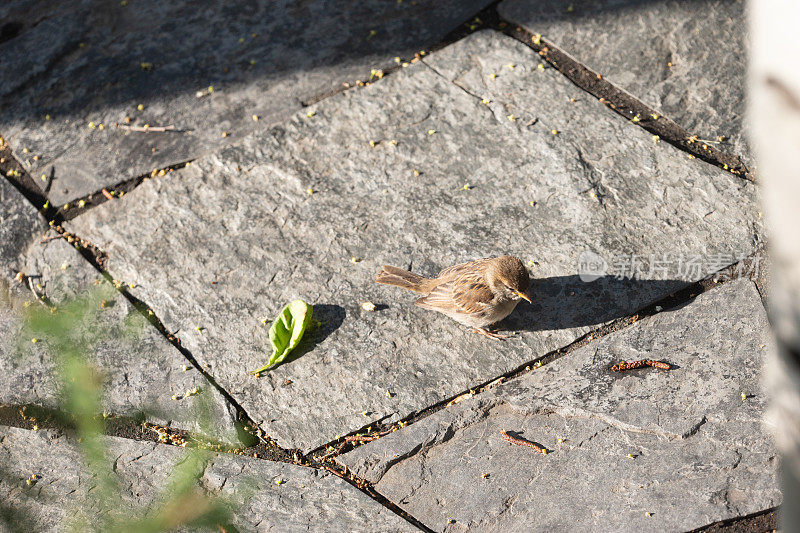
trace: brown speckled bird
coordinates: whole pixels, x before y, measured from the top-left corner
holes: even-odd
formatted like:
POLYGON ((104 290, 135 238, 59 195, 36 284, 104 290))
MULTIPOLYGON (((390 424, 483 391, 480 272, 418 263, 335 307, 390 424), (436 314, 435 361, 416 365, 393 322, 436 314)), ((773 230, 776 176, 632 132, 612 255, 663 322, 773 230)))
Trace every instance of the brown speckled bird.
POLYGON ((521 299, 531 302, 527 293, 529 285, 529 275, 521 260, 512 256, 503 255, 498 257, 481 259, 453 266, 442 270, 436 278, 426 278, 403 269, 392 266, 384 265, 376 279, 378 283, 400 287, 425 295, 415 301, 415 305, 445 314, 460 323, 473 328, 474 332, 496 339, 503 339, 508 337, 488 330, 487 327, 503 319, 512 312, 521 299))

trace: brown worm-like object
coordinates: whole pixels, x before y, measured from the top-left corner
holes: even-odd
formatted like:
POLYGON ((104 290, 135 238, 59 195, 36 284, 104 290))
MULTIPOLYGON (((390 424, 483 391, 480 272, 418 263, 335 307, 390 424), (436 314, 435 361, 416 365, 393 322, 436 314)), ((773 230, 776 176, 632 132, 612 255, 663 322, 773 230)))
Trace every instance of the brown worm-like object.
POLYGON ((639 368, 646 366, 650 366, 656 368, 664 370, 669 370, 673 367, 668 363, 647 359, 636 361, 629 363, 622 361, 611 368, 612 371, 617 372, 639 368))
POLYGON ((501 431, 501 437, 505 440, 511 443, 523 446, 529 447, 543 454, 548 454, 547 449, 539 446, 533 442, 513 437, 505 431, 501 431))
POLYGON ((345 437, 345 441, 350 442, 371 442, 371 441, 376 439, 378 437, 372 436, 366 436, 356 435, 354 436, 347 436, 345 437))

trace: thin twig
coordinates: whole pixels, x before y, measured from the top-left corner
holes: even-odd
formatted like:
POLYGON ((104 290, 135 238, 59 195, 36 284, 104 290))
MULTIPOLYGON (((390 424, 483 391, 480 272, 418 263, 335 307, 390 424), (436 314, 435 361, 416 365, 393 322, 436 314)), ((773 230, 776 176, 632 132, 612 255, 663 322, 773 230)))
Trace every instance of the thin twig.
POLYGON ((40 239, 40 244, 46 243, 47 242, 61 238, 66 238, 66 236, 64 235, 58 234, 56 235, 49 236, 47 237, 43 237, 41 241, 40 239))
POLYGON ((356 435, 354 436, 347 436, 345 437, 345 441, 350 442, 370 442, 378 438, 375 436, 364 436, 356 435))
POLYGON ((46 308, 50 308, 47 303, 43 301, 43 297, 37 293, 35 289, 33 284, 32 277, 26 276, 27 283, 30 289, 34 296, 36 301, 46 308))
POLYGON ((138 132, 160 132, 175 131, 175 125, 170 125, 161 127, 157 126, 151 126, 147 125, 143 126, 128 125, 115 123, 115 127, 121 129, 138 132))
POLYGON ((323 462, 330 457, 337 455, 345 448, 346 442, 342 442, 337 448, 332 450, 326 454, 320 457, 315 458, 318 462, 322 463, 323 462))

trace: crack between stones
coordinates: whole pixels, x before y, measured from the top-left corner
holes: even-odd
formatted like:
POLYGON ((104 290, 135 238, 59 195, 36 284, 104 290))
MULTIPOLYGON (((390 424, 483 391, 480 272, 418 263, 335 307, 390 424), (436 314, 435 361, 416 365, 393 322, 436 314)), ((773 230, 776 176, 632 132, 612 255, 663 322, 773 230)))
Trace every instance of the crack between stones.
MULTIPOLYGON (((496 9, 501 0, 496 0, 422 52, 427 54, 444 48, 479 30, 489 28, 509 36, 529 47, 581 89, 593 95, 618 114, 630 120, 638 116, 637 125, 653 133, 683 151, 750 181, 755 181, 755 175, 741 160, 738 156, 725 153, 703 142, 673 121, 661 115, 638 99, 607 81, 602 77, 545 39, 539 38, 537 43, 533 34, 518 26, 512 28, 509 22, 502 19, 496 9)), ((39 210, 50 211, 46 218, 60 222, 73 219, 89 209, 105 202, 107 198, 101 194, 103 189, 68 202, 56 208, 49 206, 47 195, 29 175, 26 179, 17 179, 13 176, 6 176, 39 210), (84 202, 76 208, 72 205, 84 202)), ((401 69, 403 63, 421 62, 439 76, 479 101, 483 98, 473 93, 455 81, 449 79, 421 58, 423 54, 417 53, 414 58, 383 70, 380 77, 371 76, 367 82, 344 83, 339 87, 312 96, 299 102, 304 108, 348 90, 369 85, 401 69)), ((120 196, 133 190, 146 179, 162 171, 169 172, 182 168, 195 160, 191 159, 124 180, 104 189, 120 196)), ((8 149, 8 153, 19 166, 19 170, 25 170, 8 149)), ((0 163, 0 170, 5 176, 8 170, 0 163)), ((0 141, 0 149, 6 146, 5 141, 0 141)))
MULTIPOLYGON (((396 422, 388 424, 373 422, 308 452, 307 457, 317 457, 321 463, 335 463, 335 458, 360 446, 417 422, 455 403, 477 396, 496 385, 530 372, 544 365, 552 362, 595 340, 631 326, 638 321, 689 303, 699 295, 733 280, 738 269, 748 273, 747 279, 755 283, 754 274, 749 266, 763 255, 764 247, 762 244, 743 260, 732 264, 694 283, 642 308, 630 315, 616 319, 579 337, 564 347, 553 350, 544 355, 520 365, 518 367, 409 415, 396 422), (365 442, 349 441, 345 439, 354 436, 373 437, 365 442)), ((708 420, 704 418, 682 435, 664 432, 665 436, 676 438, 687 438, 697 433, 708 420)), ((622 421, 615 424, 602 420, 621 429, 622 421)), ((640 427, 640 432, 651 432, 640 427)))
MULTIPOLYGON (((0 136, 0 153, 5 159, 0 165, 0 172, 50 222, 51 229, 72 244, 84 259, 92 265, 154 327, 187 359, 228 402, 237 412, 237 429, 240 439, 249 444, 242 449, 216 443, 204 447, 216 452, 249 456, 255 459, 286 463, 317 470, 325 470, 341 478, 379 504, 422 531, 433 532, 427 526, 376 491, 371 484, 338 465, 324 464, 315 460, 310 454, 304 455, 298 450, 291 450, 280 447, 273 439, 265 434, 231 395, 202 368, 189 350, 182 346, 179 339, 169 332, 148 306, 125 289, 124 285, 115 280, 105 268, 107 254, 94 244, 67 231, 56 222, 59 211, 51 206, 29 174, 12 153, 8 144, 0 136), (5 168, 14 168, 19 176, 9 176, 5 168)), ((106 412, 107 425, 104 435, 183 447, 190 441, 192 435, 187 431, 155 425, 106 412), (147 430, 153 430, 158 436, 150 434, 147 430)), ((0 404, 0 424, 32 430, 37 426, 63 431, 70 431, 68 416, 64 413, 34 405, 10 405, 0 404), (26 408, 41 414, 32 420, 24 415, 26 408)), ((146 175, 122 182, 134 188, 150 176, 146 175)))
POLYGON ((496 0, 468 18, 441 39, 428 47, 421 50, 425 53, 418 53, 408 60, 401 58, 398 64, 382 70, 382 75, 378 78, 373 73, 366 82, 358 80, 354 82, 344 82, 339 86, 334 88, 300 100, 300 104, 305 108, 331 97, 349 90, 368 85, 397 72, 403 68, 403 63, 410 64, 421 61, 424 55, 440 50, 460 40, 473 33, 490 27, 499 18, 496 9, 502 0, 496 0))
MULTIPOLYGON (((268 443, 264 442, 242 449, 218 443, 191 441, 192 436, 188 431, 149 424, 128 417, 110 414, 103 416, 105 425, 103 435, 138 441, 180 447, 192 447, 210 450, 212 452, 243 456, 257 460, 286 463, 319 471, 323 469, 340 478, 382 506, 388 509, 419 529, 428 532, 432 531, 411 515, 376 491, 373 485, 337 465, 322 464, 298 454, 289 457, 290 451, 280 448, 272 440, 268 443), (283 456, 276 456, 275 449, 284 452, 283 456), (162 439, 161 434, 167 437, 162 439)), ((0 404, 0 426, 13 427, 34 431, 46 429, 54 430, 61 434, 71 434, 75 428, 68 413, 31 404, 20 405, 0 404)), ((116 467, 116 459, 112 466, 116 467)))
MULTIPOLYGON (((542 38, 541 45, 533 44, 533 35, 520 27, 513 28, 497 14, 497 0, 467 20, 480 18, 483 22, 461 26, 427 49, 432 52, 454 43, 478 30, 490 28, 516 39, 531 48, 578 87, 594 96, 621 116, 630 119, 637 115, 648 117, 656 112, 631 95, 608 82, 579 62, 542 38), (599 96, 610 92, 609 98, 599 96)), ((641 318, 656 314, 655 308, 659 306, 665 310, 687 302, 717 285, 712 275, 651 305, 630 316, 618 319, 580 337, 565 347, 550 352, 494 379, 410 415, 392 426, 389 433, 429 416, 465 394, 476 395, 506 380, 530 371, 531 364, 537 367, 555 360, 600 337, 629 326, 641 318)), ((420 529, 430 531, 424 524, 375 491, 372 485, 333 461, 335 457, 357 446, 340 438, 303 455, 280 447, 268 436, 259 445, 247 449, 257 459, 284 462, 328 471, 341 478, 420 529), (346 445, 330 458, 330 464, 313 460, 313 454, 334 445, 346 445), (268 458, 263 451, 255 448, 267 448, 271 451, 279 450, 292 457, 268 458)), ((665 117, 659 115, 659 119, 639 121, 637 125, 655 134, 679 149, 750 181, 755 181, 755 176, 739 158, 703 144, 678 125, 665 117)), ((49 206, 46 196, 14 156, 0 136, 0 153, 7 155, 5 164, 0 164, 0 172, 50 221, 71 220, 91 208, 105 202, 107 198, 99 191, 73 201, 85 200, 84 209, 73 208, 68 214, 63 205, 56 208, 49 206), (7 175, 8 162, 23 174, 18 180, 7 175)), ((159 330, 209 381, 243 417, 250 418, 233 398, 205 373, 188 350, 173 342, 162 324, 159 330)), ((98 248, 81 239, 82 246, 75 245, 82 254, 106 279, 113 280, 98 260, 106 256, 98 248)), ((340 87, 313 96, 300 102, 304 108, 357 86, 345 83, 340 87)), ((153 173, 123 180, 110 188, 126 194, 139 185, 153 173)), ((448 79, 426 62, 421 61, 430 69, 474 98, 482 99, 454 81, 448 79)), ((145 304, 122 288, 121 293, 138 309, 145 304)), ((185 167, 192 159, 162 169, 168 171, 185 167)), ((383 71, 382 78, 403 68, 399 65, 383 71)), ((687 436, 694 435, 705 422, 704 418, 687 436)), ((719 524, 715 523, 695 531, 705 531, 719 524)), ((366 429, 362 428, 347 435, 362 434, 366 429)), ((776 512, 774 508, 750 516, 776 512)), ((749 516, 724 522, 733 524, 749 516)), ((60 226, 56 231, 67 234, 60 226)), ((422 59, 419 55, 409 62, 422 59)), ((737 263, 720 272, 732 269, 737 263)), ((758 254, 758 249, 748 259, 758 254)))
POLYGON ((778 531, 778 525, 777 514, 780 507, 773 507, 758 512, 738 517, 712 523, 692 530, 686 533, 699 533, 703 532, 712 533, 722 533, 727 532, 736 533, 762 531, 778 531))
POLYGON ((497 12, 491 28, 515 39, 530 48, 579 88, 592 95, 613 111, 640 127, 688 154, 752 182, 756 181, 755 173, 741 160, 740 156, 724 152, 710 145, 672 120, 664 116, 637 98, 612 83, 545 39, 502 19, 497 12))
POLYGON ((55 208, 56 212, 53 218, 56 224, 71 220, 93 208, 113 199, 117 199, 132 191, 147 180, 164 177, 168 174, 186 167, 196 160, 191 159, 150 171, 151 172, 123 180, 113 185, 102 188, 96 191, 70 201, 55 208))
MULTIPOLYGON (((50 220, 55 220, 59 223, 73 219, 92 208, 105 202, 108 198, 101 192, 105 189, 116 198, 130 192, 148 178, 154 177, 162 171, 169 172, 182 168, 193 162, 196 157, 155 170, 149 173, 123 180, 115 184, 67 202, 57 207, 49 205, 47 191, 42 191, 37 182, 31 178, 9 148, 6 154, 1 151, 7 146, 0 131, 0 156, 16 163, 16 171, 22 171, 23 177, 7 176, 7 168, 0 162, 0 173, 7 177, 26 198, 50 220)), ((442 49, 462 39, 470 34, 487 28, 498 19, 496 8, 501 0, 496 0, 467 19, 439 40, 407 60, 401 59, 399 64, 383 69, 379 77, 371 73, 367 81, 344 82, 339 86, 299 100, 300 105, 305 108, 344 92, 372 84, 402 69, 403 62, 407 65, 421 61, 423 55, 442 49)), ((68 146, 54 158, 51 163, 69 149, 68 146)), ((43 73, 37 75, 34 79, 47 72, 47 68, 43 73)))
MULTIPOLYGON (((345 467, 332 461, 335 457, 356 447, 353 443, 344 442, 344 437, 316 449, 303 456, 296 450, 283 449, 267 436, 262 434, 239 404, 203 370, 188 350, 181 346, 179 340, 167 331, 155 315, 148 316, 149 307, 122 287, 117 287, 120 293, 156 327, 209 381, 229 402, 237 411, 241 422, 251 424, 248 433, 254 436, 251 431, 255 431, 260 440, 259 444, 247 447, 243 450, 214 450, 223 453, 234 453, 251 456, 258 459, 282 462, 318 469, 324 469, 341 478, 420 529, 430 531, 427 527, 376 491, 373 485, 353 474, 345 467), (345 444, 331 457, 319 461, 314 454, 331 446, 345 444)), ((664 310, 686 303, 698 295, 726 282, 736 267, 754 258, 762 252, 763 245, 742 262, 738 262, 646 307, 635 314, 618 319, 607 325, 585 334, 566 346, 553 351, 500 376, 429 407, 385 428, 379 428, 380 424, 370 424, 376 430, 372 433, 384 435, 427 417, 445 407, 449 403, 466 394, 470 396, 478 394, 498 384, 532 370, 531 366, 537 367, 553 361, 598 338, 627 327, 639 320, 657 313, 656 308, 664 310)), ((105 270, 106 254, 91 243, 65 230, 59 225, 54 225, 53 229, 73 244, 83 257, 91 263, 109 282, 114 283, 113 277, 105 270)), ((157 438, 142 431, 138 437, 130 433, 131 420, 123 417, 113 417, 120 424, 113 424, 107 435, 164 443, 157 438), (126 422, 128 430, 121 430, 126 422)), ((434 446, 445 442, 455 434, 456 429, 450 428, 443 437, 421 445, 391 461, 386 470, 397 463, 434 446)), ((662 434, 629 425, 595 413, 590 414, 613 427, 627 431, 662 434)), ((706 421, 705 416, 698 424, 682 435, 663 432, 665 436, 686 438, 695 434, 706 421)), ((32 429, 32 424, 9 423, 0 415, 0 421, 14 426, 32 429)), ((188 432, 165 428, 172 434, 188 436, 188 432)), ((0 406, 0 413, 8 408, 16 409, 20 406, 0 406)), ((346 436, 363 434, 365 427, 346 436)), ((53 210, 38 208, 46 213, 53 214, 53 210)), ((54 428, 63 429, 63 425, 57 423, 54 428)), ((142 427, 137 421, 134 425, 142 427)))

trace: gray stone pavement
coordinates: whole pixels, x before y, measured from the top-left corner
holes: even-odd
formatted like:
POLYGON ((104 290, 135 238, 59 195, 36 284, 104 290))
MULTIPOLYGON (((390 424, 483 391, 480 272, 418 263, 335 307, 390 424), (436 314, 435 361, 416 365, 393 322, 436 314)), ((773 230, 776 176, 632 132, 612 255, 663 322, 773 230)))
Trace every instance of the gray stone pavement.
MULTIPOLYGON (((590 250, 612 261, 618 254, 721 254, 729 257, 750 254, 761 233, 754 186, 708 165, 695 164, 682 153, 608 111, 552 70, 541 71, 536 54, 512 39, 488 30, 471 36, 365 90, 336 96, 318 105, 312 119, 303 114, 281 126, 253 136, 164 179, 151 179, 117 202, 109 202, 70 222, 67 226, 108 253, 108 268, 114 277, 136 286, 131 292, 148 303, 200 362, 210 364, 215 377, 280 445, 309 450, 374 421, 402 417, 569 343, 591 328, 664 297, 684 285, 675 272, 662 272, 650 282, 625 284, 608 278, 587 287, 574 274, 581 251, 590 250), (456 262, 506 252, 532 261, 536 304, 508 324, 522 335, 508 343, 495 343, 412 306, 410 295, 373 284, 381 263, 408 266, 428 275, 456 262), (323 325, 308 353, 257 380, 247 372, 264 364, 268 340, 261 318, 274 316, 283 304, 299 296, 318 306, 323 325), (388 307, 372 314, 359 308, 366 299, 388 307)), ((711 272, 705 264, 687 278, 692 282, 711 272)))
POLYGON ((82 325, 83 330, 76 335, 98 339, 90 360, 102 374, 103 386, 102 408, 114 414, 146 419, 150 422, 193 431, 210 431, 213 437, 238 443, 235 427, 235 410, 213 386, 156 330, 64 239, 41 241, 46 225, 31 205, 6 181, 0 183, 0 223, 3 253, 0 265, 3 270, 0 280, 0 404, 24 405, 29 404, 56 409, 63 403, 57 378, 59 367, 47 339, 39 339, 26 332, 22 318, 28 307, 38 305, 32 291, 44 296, 56 306, 92 290, 100 290, 92 300, 97 307, 97 322, 82 325), (201 404, 208 410, 213 426, 205 429, 199 426, 201 404), (31 277, 31 287, 14 279, 19 271, 31 277))
POLYGON ((771 342, 766 315, 754 283, 738 279, 702 295, 682 309, 666 311, 604 337, 549 364, 363 446, 339 459, 358 475, 376 484, 376 489, 436 531, 500 531, 522 526, 531 531, 683 531, 778 505, 781 499, 777 479, 777 452, 761 421, 766 403, 757 375, 771 342), (618 375, 609 370, 615 362, 645 358, 661 360, 676 365, 674 370, 641 369, 618 375), (548 448, 544 456, 526 447, 511 445, 499 436, 505 429, 548 448))
POLYGON ((748 28, 744 14, 745 0, 658 0, 581 0, 566 2, 555 0, 504 0, 498 7, 501 16, 543 37, 610 81, 646 103, 721 150, 741 156, 747 164, 753 165, 753 157, 746 138, 745 111, 745 83, 748 28), (725 136, 724 142, 718 144, 718 136, 725 136))
MULTIPOLYGON (((283 2, 272 6, 214 2, 199 8, 178 3, 70 1, 55 7, 38 0, 14 0, 0 6, 0 49, 8 75, 0 79, 0 129, 34 178, 55 175, 48 197, 55 205, 169 164, 200 158, 180 171, 146 180, 125 196, 92 208, 63 226, 108 254, 103 269, 146 305, 227 393, 280 446, 307 452, 361 428, 398 421, 546 355, 621 317, 620 331, 583 340, 584 347, 338 457, 360 487, 367 483, 431 530, 685 530, 778 506, 776 451, 760 422, 765 401, 757 376, 770 340, 762 301, 751 280, 732 281, 638 323, 630 315, 759 250, 765 240, 756 185, 693 158, 617 115, 548 66, 530 48, 493 30, 474 33, 361 88, 330 95, 302 110, 302 106, 345 81, 364 80, 433 43, 487 2, 283 2), (380 264, 394 264, 426 275, 457 262, 502 253, 518 254, 532 271, 534 304, 521 306, 502 326, 516 335, 502 343, 476 336, 454 322, 412 306, 413 295, 373 283, 380 264), (257 379, 248 374, 268 357, 268 323, 288 301, 300 297, 313 304, 317 324, 287 363, 257 379), (610 373, 612 362, 647 358, 667 359, 676 369, 610 373), (500 439, 502 429, 548 447, 547 456, 500 439), (114 122, 133 127, 175 125, 179 132, 143 132, 113 127, 114 122), (582 282, 588 262, 598 268, 596 281, 582 282)), ((641 100, 697 134, 730 136, 729 150, 750 159, 741 124, 744 26, 740 2, 576 2, 555 13, 552 4, 504 0, 500 15, 549 39, 641 100)), ((20 317, 32 290, 12 280, 19 271, 35 277, 33 287, 56 303, 108 282, 63 239, 40 242, 48 225, 4 179, 0 186, 0 403, 59 406, 47 342, 25 342, 20 317)), ((110 293, 113 304, 100 308, 98 328, 109 334, 92 356, 106 377, 103 409, 189 430, 198 429, 195 389, 212 393, 216 436, 231 436, 235 410, 156 329, 145 323, 121 293, 110 293), (143 322, 138 337, 121 339, 132 316, 143 322)), ((212 456, 201 485, 209 493, 252 494, 236 513, 239 530, 409 530, 412 524, 326 470, 225 454, 212 456)), ((50 529, 68 515, 74 494, 91 499, 91 487, 73 444, 52 430, 34 432, 0 426, 0 455, 2 500, 30 512, 40 528, 50 529), (44 476, 31 487, 24 482, 33 472, 44 476)), ((150 505, 183 452, 174 447, 109 436, 129 505, 150 505)))
POLYGON ((47 223, 38 213, 36 209, 27 202, 8 181, 3 178, 0 182, 0 215, 2 219, 0 226, 0 276, 6 283, 15 277, 20 268, 21 260, 20 255, 29 245, 47 229, 47 223))
MULTIPOLYGON (((197 490, 201 493, 226 499, 237 508, 232 525, 240 531, 414 531, 410 524, 351 486, 345 481, 327 472, 281 463, 262 461, 238 455, 208 453, 205 457, 206 463, 198 473, 197 490)), ((30 522, 28 531, 58 531, 79 520, 95 521, 97 512, 103 508, 98 501, 101 493, 95 476, 85 467, 80 447, 72 440, 52 430, 31 431, 15 428, 0 427, 0 462, 4 470, 0 483, 0 502, 24 513, 30 522), (34 474, 37 478, 31 485, 27 482, 34 474)), ((120 515, 141 518, 147 513, 155 511, 174 470, 186 457, 186 450, 173 446, 107 436, 108 457, 113 463, 121 500, 120 515)))
POLYGON ((43 174, 56 177, 49 196, 58 205, 135 176, 191 159, 232 142, 261 126, 279 121, 301 108, 304 101, 357 80, 369 81, 372 71, 396 67, 395 56, 405 60, 439 40, 489 2, 485 0, 422 0, 401 2, 338 0, 259 2, 219 0, 195 3, 137 0, 127 3, 72 0, 55 4, 46 0, 15 0, 0 6, 0 20, 16 28, 18 36, 0 44, 4 73, 0 86, 0 130, 36 178, 43 174), (176 131, 157 133, 115 128, 113 123, 137 127, 175 126, 176 131))

